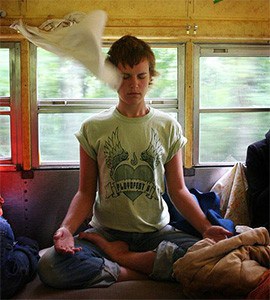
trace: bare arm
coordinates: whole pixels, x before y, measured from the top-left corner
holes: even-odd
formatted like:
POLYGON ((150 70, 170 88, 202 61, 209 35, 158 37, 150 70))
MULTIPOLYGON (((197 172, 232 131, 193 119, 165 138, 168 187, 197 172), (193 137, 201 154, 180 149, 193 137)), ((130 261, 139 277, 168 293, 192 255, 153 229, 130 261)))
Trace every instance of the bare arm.
POLYGON ((165 165, 166 179, 168 187, 168 191, 173 202, 175 206, 188 221, 201 233, 204 238, 206 237, 214 239, 216 241, 223 239, 232 234, 225 229, 219 226, 213 226, 208 220, 198 204, 194 201, 193 197, 188 190, 185 184, 182 163, 182 155, 180 149, 177 154, 165 165))
POLYGON ((54 236, 54 242, 56 251, 60 253, 73 253, 81 249, 74 247, 74 242, 73 235, 78 228, 89 215, 89 213, 92 214, 93 206, 96 197, 97 181, 98 174, 97 165, 95 161, 88 156, 81 146, 80 149, 80 177, 79 188, 72 201, 65 217, 60 228, 56 232, 54 236))

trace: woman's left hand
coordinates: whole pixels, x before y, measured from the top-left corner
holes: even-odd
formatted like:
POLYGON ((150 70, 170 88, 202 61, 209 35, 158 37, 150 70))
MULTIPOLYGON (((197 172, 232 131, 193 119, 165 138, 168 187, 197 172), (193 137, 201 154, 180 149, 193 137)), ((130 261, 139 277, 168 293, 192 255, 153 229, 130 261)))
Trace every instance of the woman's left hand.
POLYGON ((220 226, 210 226, 203 234, 203 238, 209 238, 217 242, 232 236, 233 234, 229 231, 220 226))

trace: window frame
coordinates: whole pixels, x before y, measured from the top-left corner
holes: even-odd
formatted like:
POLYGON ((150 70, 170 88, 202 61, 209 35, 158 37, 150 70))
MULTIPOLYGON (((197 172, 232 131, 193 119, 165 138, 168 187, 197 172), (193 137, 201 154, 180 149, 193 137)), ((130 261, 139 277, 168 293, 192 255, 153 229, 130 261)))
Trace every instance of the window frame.
MULTIPOLYGON (((58 113, 93 112, 93 111, 108 108, 117 103, 117 99, 106 99, 106 103, 104 106, 104 99, 96 99, 92 98, 89 101, 85 99, 80 100, 70 99, 71 100, 63 99, 49 99, 38 101, 37 96, 37 47, 31 43, 30 46, 30 63, 31 67, 30 69, 31 111, 31 119, 32 155, 32 167, 36 169, 57 168, 78 168, 79 162, 74 163, 72 162, 55 162, 41 163, 39 160, 39 132, 38 115, 41 113, 58 113)), ((145 102, 153 107, 160 109, 165 105, 164 111, 173 112, 177 113, 177 118, 181 125, 184 133, 184 117, 185 109, 184 105, 185 71, 185 43, 161 43, 156 42, 154 43, 149 43, 151 47, 164 48, 168 47, 177 48, 177 94, 176 99, 166 99, 165 101, 152 99, 147 99, 145 102)), ((108 47, 113 43, 104 43, 104 47, 108 47)))
POLYGON ((10 76, 9 75, 10 83, 10 97, 0 97, 0 106, 11 108, 9 111, 1 111, 0 115, 10 115, 10 132, 11 154, 11 158, 1 159, 0 162, 0 170, 7 171, 15 171, 21 168, 22 160, 22 135, 21 128, 22 124, 21 111, 21 57, 20 59, 21 51, 21 47, 20 42, 0 42, 0 48, 5 48, 9 49, 9 54, 10 76))
POLYGON ((212 57, 216 56, 221 57, 252 57, 255 53, 257 57, 262 56, 269 56, 269 52, 270 50, 269 45, 233 44, 203 44, 199 43, 194 45, 194 111, 193 115, 194 125, 193 136, 194 134, 193 160, 193 164, 195 167, 228 166, 233 166, 234 162, 205 162, 201 163, 199 160, 200 150, 200 113, 225 113, 244 112, 242 113, 251 112, 270 112, 270 107, 237 107, 215 108, 200 108, 200 57, 212 57))

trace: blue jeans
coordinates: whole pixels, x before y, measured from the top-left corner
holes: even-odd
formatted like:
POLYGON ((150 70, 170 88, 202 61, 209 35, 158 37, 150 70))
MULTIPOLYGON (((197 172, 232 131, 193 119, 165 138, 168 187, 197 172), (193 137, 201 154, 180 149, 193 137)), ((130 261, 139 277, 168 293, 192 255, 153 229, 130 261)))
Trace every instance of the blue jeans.
MULTIPOLYGON (((65 289, 72 288, 86 288, 100 286, 108 286, 117 281, 121 267, 116 263, 110 260, 104 252, 92 243, 88 241, 79 239, 75 236, 75 245, 83 247, 81 251, 77 252, 73 255, 65 255, 56 253, 53 246, 47 250, 40 260, 38 267, 38 272, 41 280, 47 285, 52 287, 65 289)), ((85 231, 90 232, 97 232, 109 241, 113 241, 120 240, 128 243, 130 251, 138 252, 155 251, 156 255, 153 271, 149 278, 156 280, 173 280, 172 273, 173 264, 176 260, 184 255, 189 247, 199 240, 198 238, 190 235, 178 230, 168 224, 161 230, 150 233, 131 233, 107 229, 98 229, 92 228, 85 231)))

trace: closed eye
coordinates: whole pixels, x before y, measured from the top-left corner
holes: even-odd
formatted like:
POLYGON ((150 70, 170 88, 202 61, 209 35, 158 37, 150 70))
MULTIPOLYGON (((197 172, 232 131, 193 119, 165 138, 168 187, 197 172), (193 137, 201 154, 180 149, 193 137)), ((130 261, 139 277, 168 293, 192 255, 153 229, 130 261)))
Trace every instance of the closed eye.
MULTIPOLYGON (((138 79, 145 79, 147 77, 147 73, 143 72, 145 73, 139 73, 137 76, 138 79)), ((131 78, 132 75, 127 73, 123 73, 123 79, 126 79, 124 80, 131 78)))
POLYGON ((146 78, 147 74, 148 73, 140 73, 139 75, 138 73, 138 78, 141 79, 142 79, 146 78))

